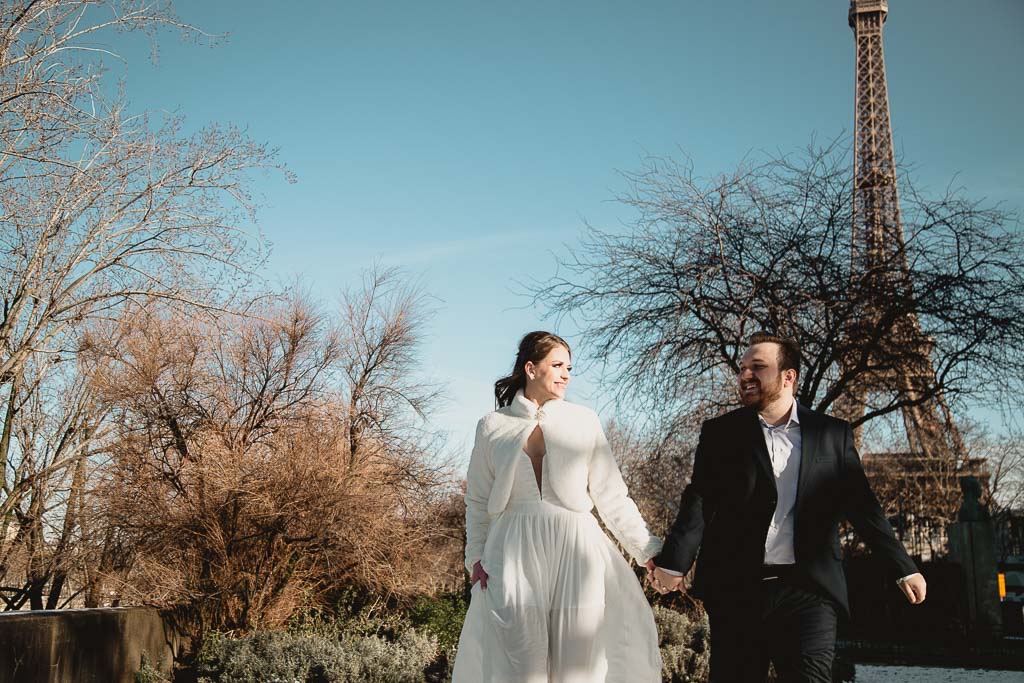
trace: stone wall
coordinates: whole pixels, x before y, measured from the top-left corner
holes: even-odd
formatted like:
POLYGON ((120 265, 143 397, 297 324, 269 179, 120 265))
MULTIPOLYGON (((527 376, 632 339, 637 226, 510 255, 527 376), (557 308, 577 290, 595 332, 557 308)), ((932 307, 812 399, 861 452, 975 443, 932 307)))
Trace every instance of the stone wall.
POLYGON ((141 607, 126 608, 84 609, 0 613, 0 683, 133 683, 144 651, 153 666, 169 672, 175 655, 180 651, 178 638, 156 609, 141 607))

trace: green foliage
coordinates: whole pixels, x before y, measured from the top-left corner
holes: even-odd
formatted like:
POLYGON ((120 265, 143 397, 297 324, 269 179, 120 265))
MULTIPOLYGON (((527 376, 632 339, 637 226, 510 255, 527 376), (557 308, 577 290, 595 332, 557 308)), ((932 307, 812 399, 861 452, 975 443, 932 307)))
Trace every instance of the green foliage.
POLYGON ((135 683, 169 683, 169 680, 161 670, 163 667, 163 659, 159 660, 155 668, 151 664, 148 653, 143 650, 139 670, 135 672, 134 677, 135 683))
POLYGON ((667 683, 695 683, 707 680, 710 661, 709 626, 706 614, 689 615, 656 605, 652 608, 659 635, 659 644, 662 660, 662 682, 667 683))
POLYGON ((318 614, 321 620, 329 620, 336 632, 350 635, 377 636, 394 641, 412 625, 404 612, 391 608, 383 601, 353 588, 347 588, 340 595, 335 603, 333 618, 321 613, 308 613, 296 622, 317 621, 313 614, 318 614))
POLYGON ((408 612, 411 623, 417 628, 435 637, 441 650, 453 652, 457 645, 468 608, 468 603, 461 592, 434 597, 421 597, 416 601, 408 612))
POLYGON ((310 631, 286 631, 260 632, 237 639, 220 637, 205 644, 198 668, 201 683, 425 683, 424 671, 436 657, 437 645, 433 638, 409 629, 392 642, 376 636, 334 637, 310 631))
POLYGON ((438 640, 439 651, 436 660, 425 670, 428 683, 446 683, 451 680, 451 670, 457 650, 458 641, 469 605, 463 592, 431 597, 420 597, 408 611, 409 618, 414 627, 431 635, 438 640))

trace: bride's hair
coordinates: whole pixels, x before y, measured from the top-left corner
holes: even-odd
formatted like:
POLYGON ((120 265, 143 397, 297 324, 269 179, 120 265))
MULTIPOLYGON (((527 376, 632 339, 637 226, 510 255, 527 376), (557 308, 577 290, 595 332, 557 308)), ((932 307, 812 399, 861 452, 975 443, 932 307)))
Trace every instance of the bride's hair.
POLYGON ((536 364, 543 360, 553 349, 559 346, 564 347, 571 357, 571 350, 569 346, 560 336, 544 331, 535 331, 527 334, 520 340, 514 366, 511 374, 496 381, 494 386, 496 405, 499 408, 510 405, 517 391, 525 388, 526 383, 525 363, 530 361, 536 364))

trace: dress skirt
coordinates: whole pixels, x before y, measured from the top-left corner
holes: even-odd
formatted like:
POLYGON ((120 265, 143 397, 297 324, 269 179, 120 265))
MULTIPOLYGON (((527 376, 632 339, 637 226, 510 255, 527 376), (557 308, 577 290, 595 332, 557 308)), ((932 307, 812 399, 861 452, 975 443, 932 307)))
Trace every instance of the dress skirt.
POLYGON ((650 606, 634 573, 590 512, 575 512, 559 505, 546 486, 542 497, 537 488, 528 459, 518 469, 512 497, 506 510, 494 520, 489 531, 481 564, 489 576, 486 590, 475 584, 461 636, 453 674, 453 683, 659 683, 661 666, 657 633, 650 606))

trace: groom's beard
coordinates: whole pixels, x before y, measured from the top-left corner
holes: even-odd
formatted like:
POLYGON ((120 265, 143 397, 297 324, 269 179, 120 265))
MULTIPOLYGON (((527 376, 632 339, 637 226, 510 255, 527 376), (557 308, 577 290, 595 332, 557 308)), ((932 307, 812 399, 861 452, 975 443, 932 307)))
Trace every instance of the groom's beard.
POLYGON ((767 384, 758 383, 759 391, 751 396, 740 392, 741 403, 745 406, 749 407, 754 406, 760 411, 781 397, 782 393, 782 373, 780 372, 773 383, 767 384))

